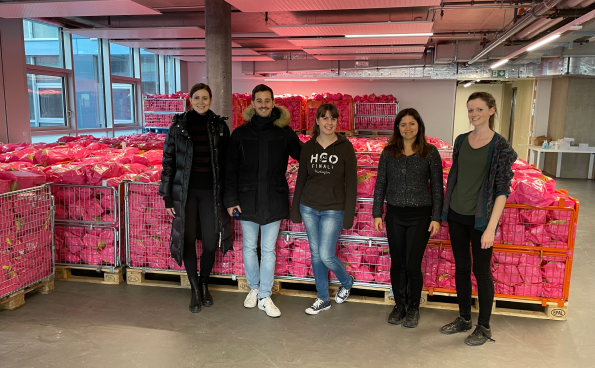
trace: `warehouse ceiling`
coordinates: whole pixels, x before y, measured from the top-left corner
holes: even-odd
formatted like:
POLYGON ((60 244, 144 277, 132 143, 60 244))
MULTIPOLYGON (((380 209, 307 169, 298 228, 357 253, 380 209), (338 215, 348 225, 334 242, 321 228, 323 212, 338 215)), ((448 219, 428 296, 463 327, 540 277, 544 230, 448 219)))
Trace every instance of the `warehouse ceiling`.
MULTIPOLYGON (((421 57, 442 50, 447 52, 437 56, 440 62, 467 61, 496 41, 499 45, 502 35, 529 16, 533 8, 541 5, 542 1, 502 1, 376 0, 372 1, 352 0, 226 0, 232 7, 232 38, 235 46, 247 50, 234 53, 237 61, 242 56, 263 56, 270 60, 316 59, 321 60, 358 60, 387 59, 402 60, 408 58, 418 64, 420 59, 437 61, 437 57, 421 57), (357 34, 361 37, 345 37, 357 34), (393 33, 392 37, 382 36, 393 33)), ((5 6, 11 6, 12 13, 62 24, 76 34, 103 35, 118 44, 151 48, 157 53, 184 56, 187 61, 202 61, 204 57, 204 38, 202 31, 205 27, 204 0, 135 0, 136 7, 130 5, 131 0, 110 0, 124 15, 105 16, 99 11, 100 16, 90 16, 88 9, 77 16, 47 17, 56 14, 48 9, 63 7, 64 2, 35 1, 45 4, 46 14, 37 14, 29 1, 12 1, 0 0, 0 17, 8 13, 5 6)), ((565 31, 558 42, 543 46, 536 52, 523 52, 513 56, 518 61, 565 54, 575 49, 573 43, 587 44, 595 41, 595 33, 590 25, 595 15, 595 0, 545 0, 548 10, 531 21, 525 29, 515 33, 481 60, 498 59, 507 55, 508 50, 516 51, 582 17, 592 14, 586 21, 565 31)), ((66 1, 81 9, 102 1, 92 0, 66 1)), ((595 55, 595 50, 591 46, 581 54, 595 55)))

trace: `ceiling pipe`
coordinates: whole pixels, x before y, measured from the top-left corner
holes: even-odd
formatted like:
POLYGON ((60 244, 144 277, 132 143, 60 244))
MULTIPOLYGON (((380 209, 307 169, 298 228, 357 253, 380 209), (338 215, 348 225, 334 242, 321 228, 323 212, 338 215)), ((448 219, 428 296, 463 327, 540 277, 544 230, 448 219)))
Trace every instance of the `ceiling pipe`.
POLYGON ((563 8, 572 8, 576 7, 584 1, 586 0, 569 0, 564 4, 563 8))
POLYGON ((525 29, 520 32, 516 35, 515 39, 520 40, 525 40, 533 37, 550 28, 564 20, 561 16, 560 18, 550 19, 544 18, 537 21, 525 29))
POLYGON ((579 7, 583 8, 586 7, 590 6, 591 4, 595 3, 595 0, 585 0, 584 2, 580 3, 579 7))
POLYGON ((475 56, 467 62, 469 66, 487 54, 496 47, 503 43, 511 37, 530 25, 534 20, 540 17, 563 0, 546 0, 533 8, 526 16, 510 29, 475 56))

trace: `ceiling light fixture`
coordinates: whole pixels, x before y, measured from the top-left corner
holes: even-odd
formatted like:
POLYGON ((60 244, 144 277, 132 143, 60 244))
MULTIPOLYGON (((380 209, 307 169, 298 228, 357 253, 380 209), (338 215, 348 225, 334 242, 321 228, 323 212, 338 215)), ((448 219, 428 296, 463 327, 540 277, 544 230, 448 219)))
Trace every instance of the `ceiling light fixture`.
POLYGON ((359 35, 345 35, 346 38, 370 38, 391 37, 429 37, 433 36, 433 33, 411 33, 407 34, 381 34, 359 35))
POLYGON ((554 40, 560 37, 560 34, 555 34, 531 46, 526 50, 528 51, 532 51, 554 40))
POLYGON ((469 83, 464 84, 465 89, 466 88, 472 85, 474 83, 470 82, 467 82, 469 83))
POLYGON ((494 69, 502 65, 506 64, 509 60, 510 59, 504 59, 497 62, 490 66, 490 69, 494 69))
POLYGON ((314 82, 318 81, 318 79, 265 79, 266 82, 314 82))

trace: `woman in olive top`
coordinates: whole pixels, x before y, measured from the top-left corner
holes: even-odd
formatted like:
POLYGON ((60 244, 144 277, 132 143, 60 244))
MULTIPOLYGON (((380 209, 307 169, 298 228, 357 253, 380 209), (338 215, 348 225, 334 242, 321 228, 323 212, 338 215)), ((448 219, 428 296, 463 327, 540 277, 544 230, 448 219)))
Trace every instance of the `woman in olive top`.
POLYGON ((388 319, 389 323, 411 328, 417 327, 419 319, 419 306, 423 284, 423 278, 421 266, 423 257, 429 237, 439 231, 443 192, 442 181, 442 163, 437 148, 426 141, 425 134, 425 126, 421 117, 415 109, 409 108, 401 111, 396 117, 394 131, 380 158, 374 196, 373 214, 375 229, 380 232, 382 228, 382 209, 385 198, 388 202, 386 220, 387 232, 391 258, 391 281, 395 302, 395 306, 388 319), (407 278, 409 282, 407 293, 407 278))
POLYGON ((458 136, 455 141, 453 155, 453 164, 449 174, 442 215, 443 220, 448 221, 450 237, 456 268, 455 277, 460 316, 440 330, 444 335, 467 331, 472 328, 471 315, 471 264, 478 284, 479 312, 478 325, 472 334, 466 338, 465 343, 471 346, 479 346, 492 339, 492 333, 489 325, 494 295, 494 287, 491 270, 492 248, 499 220, 510 192, 510 185, 513 174, 511 167, 517 157, 509 142, 502 136, 494 131, 494 120, 496 112, 496 101, 491 94, 484 92, 477 92, 470 95, 467 102, 469 122, 475 127, 473 131, 458 136))

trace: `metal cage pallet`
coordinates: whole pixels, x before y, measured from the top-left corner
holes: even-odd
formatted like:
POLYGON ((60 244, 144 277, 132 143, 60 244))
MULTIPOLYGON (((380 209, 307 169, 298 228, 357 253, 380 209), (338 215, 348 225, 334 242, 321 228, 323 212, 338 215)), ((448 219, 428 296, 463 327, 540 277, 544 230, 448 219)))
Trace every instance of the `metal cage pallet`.
POLYGON ((74 185, 52 184, 52 190, 57 200, 57 218, 54 234, 56 269, 56 279, 62 281, 70 281, 121 285, 123 281, 123 266, 125 262, 125 244, 121 238, 121 228, 123 213, 121 209, 123 198, 123 193, 120 189, 106 186, 74 185))
MULTIPOLYGON (((39 283, 52 277, 54 272, 54 266, 52 236, 54 222, 53 199, 48 185, 11 192, 0 195, 0 298, 9 297, 13 295, 23 295, 36 288, 39 283)), ((9 303, 14 306, 24 301, 24 297, 14 296, 9 303)))

